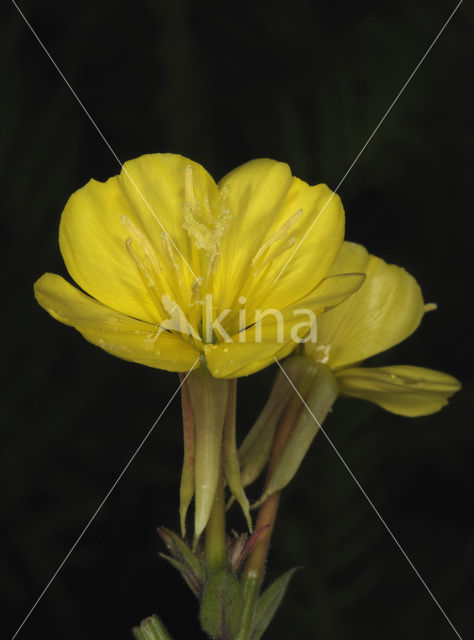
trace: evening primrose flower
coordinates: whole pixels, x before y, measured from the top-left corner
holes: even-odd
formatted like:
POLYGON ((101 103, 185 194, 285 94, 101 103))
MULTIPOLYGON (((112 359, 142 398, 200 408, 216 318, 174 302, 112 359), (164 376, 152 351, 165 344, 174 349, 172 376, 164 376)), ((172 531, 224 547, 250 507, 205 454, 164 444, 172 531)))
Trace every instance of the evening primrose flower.
POLYGON ((401 342, 414 332, 419 325, 425 312, 436 307, 431 304, 425 304, 420 287, 414 278, 402 268, 385 262, 380 258, 371 255, 360 245, 344 241, 342 249, 333 266, 334 270, 345 269, 366 272, 366 281, 356 293, 336 308, 327 311, 318 318, 317 342, 305 344, 305 352, 317 363, 325 364, 332 369, 336 377, 341 394, 369 400, 391 412, 410 417, 425 415, 436 412, 447 404, 447 399, 460 388, 460 383, 452 376, 435 370, 409 365, 401 365, 378 367, 359 367, 362 361, 401 342))
POLYGON ((326 277, 342 245, 345 215, 339 198, 324 185, 310 186, 292 175, 288 165, 268 159, 253 160, 232 171, 217 184, 202 166, 177 154, 152 154, 125 163, 121 173, 103 183, 92 180, 70 197, 62 214, 59 235, 60 248, 69 273, 83 292, 56 274, 46 273, 34 284, 37 301, 56 319, 77 329, 88 341, 123 359, 170 371, 187 372, 201 360, 215 378, 233 378, 253 373, 289 353, 294 347, 294 330, 302 320, 297 310, 305 309, 314 314, 341 301, 360 286, 363 278, 359 273, 326 277), (289 252, 305 235, 305 240, 286 268, 289 252))

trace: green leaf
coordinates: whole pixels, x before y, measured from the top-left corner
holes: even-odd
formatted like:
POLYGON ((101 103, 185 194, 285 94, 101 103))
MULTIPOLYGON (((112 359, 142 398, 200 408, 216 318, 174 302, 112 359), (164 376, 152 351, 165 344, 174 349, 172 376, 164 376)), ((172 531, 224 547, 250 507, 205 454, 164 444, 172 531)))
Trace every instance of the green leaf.
POLYGON ((203 578, 203 572, 201 560, 175 532, 165 527, 159 527, 158 531, 168 549, 174 558, 183 562, 202 580, 203 578))
POLYGON ((156 615, 154 615, 143 620, 138 627, 133 628, 132 632, 136 640, 172 640, 172 638, 160 620, 156 615))
POLYGON ((259 640, 267 628, 274 616, 283 598, 291 579, 298 568, 293 568, 282 575, 258 598, 254 621, 252 627, 252 631, 251 640, 259 640))
POLYGON ((239 631, 243 608, 243 596, 241 586, 232 572, 227 568, 221 568, 212 573, 204 591, 200 613, 200 618, 202 629, 213 638, 225 638, 225 640, 233 640, 239 631))
POLYGON ((182 576, 197 598, 200 599, 202 593, 203 573, 203 569, 201 560, 199 556, 192 552, 185 542, 174 532, 164 527, 160 527, 158 532, 163 540, 171 555, 171 556, 161 553, 159 555, 165 559, 180 572, 182 576))

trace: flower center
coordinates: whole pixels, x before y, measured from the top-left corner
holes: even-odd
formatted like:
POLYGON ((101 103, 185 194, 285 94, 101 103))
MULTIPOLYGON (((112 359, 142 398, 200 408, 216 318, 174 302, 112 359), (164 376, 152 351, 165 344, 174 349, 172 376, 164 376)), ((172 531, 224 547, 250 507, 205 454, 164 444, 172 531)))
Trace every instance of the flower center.
POLYGON ((207 292, 210 287, 210 280, 216 271, 220 255, 222 240, 232 217, 229 204, 230 186, 224 186, 220 191, 215 212, 212 213, 208 198, 202 195, 200 187, 194 184, 192 166, 188 165, 185 170, 185 201, 183 207, 184 220, 183 225, 196 249, 201 252, 203 276, 192 283, 194 298, 202 288, 207 292))
MULTIPOLYGON (((146 234, 124 214, 120 219, 128 234, 126 248, 137 269, 146 289, 158 312, 157 325, 159 331, 166 329, 187 335, 188 339, 209 342, 209 332, 206 328, 213 325, 213 316, 222 317, 212 304, 213 283, 221 255, 223 239, 229 227, 232 216, 230 205, 230 185, 223 184, 216 199, 211 204, 201 185, 195 179, 192 166, 187 164, 184 174, 184 201, 182 206, 183 226, 191 242, 191 255, 186 254, 186 259, 191 258, 191 264, 200 266, 197 271, 200 275, 189 284, 189 276, 183 272, 182 259, 174 242, 164 230, 160 235, 161 247, 153 246, 146 234)), ((294 245, 296 239, 289 234, 303 215, 303 209, 298 209, 275 231, 267 237, 251 261, 250 267, 236 293, 236 299, 255 277, 271 264, 275 259, 294 245)), ((226 324, 233 324, 239 309, 225 311, 226 324)))

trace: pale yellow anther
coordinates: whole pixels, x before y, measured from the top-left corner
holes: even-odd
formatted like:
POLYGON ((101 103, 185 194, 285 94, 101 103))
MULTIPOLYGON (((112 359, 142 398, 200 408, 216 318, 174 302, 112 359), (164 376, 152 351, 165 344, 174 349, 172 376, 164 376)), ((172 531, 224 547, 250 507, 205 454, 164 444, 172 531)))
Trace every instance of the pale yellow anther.
POLYGON ((163 250, 169 262, 170 266, 176 270, 180 270, 180 265, 178 260, 176 259, 175 252, 176 251, 171 241, 169 235, 165 232, 161 232, 161 239, 163 250))
MULTIPOLYGON (((144 233, 131 222, 126 215, 122 215, 121 222, 130 233, 133 238, 141 248, 144 255, 146 255, 157 275, 161 272, 161 268, 157 259, 155 251, 152 245, 144 233)), ((127 241, 132 239, 128 238, 127 241)))
POLYGON ((201 290, 203 279, 202 277, 197 277, 193 282, 191 286, 191 303, 193 304, 197 302, 200 297, 201 290))
POLYGON ((132 238, 128 237, 125 242, 126 248, 129 254, 136 266, 145 286, 153 300, 161 315, 163 311, 159 295, 159 290, 155 278, 154 267, 149 255, 145 254, 143 260, 135 250, 133 246, 133 242, 132 238))
POLYGON ((436 303, 426 303, 424 306, 424 311, 425 313, 428 312, 435 310, 439 307, 438 306, 436 303))
POLYGON ((128 252, 146 283, 147 286, 151 286, 155 284, 153 276, 149 269, 143 260, 134 249, 132 237, 131 239, 130 237, 126 239, 125 245, 128 252))
MULTIPOLYGON (((255 265, 257 262, 270 247, 276 242, 287 236, 288 233, 292 226, 300 219, 303 214, 303 209, 299 209, 276 231, 265 241, 253 259, 251 264, 255 265)), ((273 255, 272 260, 278 255, 292 246, 294 238, 292 242, 281 250, 277 250, 273 255)), ((267 259, 264 264, 268 264, 267 259)), ((259 271, 263 265, 257 270, 259 271)))
POLYGON ((263 268, 269 264, 277 257, 292 247, 295 243, 295 238, 290 238, 286 244, 277 249, 273 252, 254 270, 254 276, 261 272, 263 268))
POLYGON ((193 177, 192 166, 188 164, 185 169, 185 199, 192 209, 194 205, 194 194, 193 177))

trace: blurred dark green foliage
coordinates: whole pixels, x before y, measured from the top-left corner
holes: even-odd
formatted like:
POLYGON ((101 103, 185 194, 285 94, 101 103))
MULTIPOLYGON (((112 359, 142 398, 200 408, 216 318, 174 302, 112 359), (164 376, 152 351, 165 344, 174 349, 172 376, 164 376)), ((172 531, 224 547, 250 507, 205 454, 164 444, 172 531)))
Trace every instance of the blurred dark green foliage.
MULTIPOLYGON (((155 150, 179 152, 204 164, 216 178, 248 159, 265 155, 288 162, 296 175, 313 183, 323 181, 335 187, 453 8, 454 2, 334 3, 289 0, 230 3, 183 0, 67 3, 25 0, 19 4, 122 161, 155 150)), ((177 386, 177 376, 122 362, 87 344, 77 333, 53 321, 33 300, 32 283, 46 270, 65 274, 57 244, 59 216, 68 196, 90 178, 104 179, 118 172, 117 163, 14 8, 6 3, 7 15, 1 25, 1 115, 0 158, 3 183, 3 296, 1 473, 3 527, 0 592, 8 611, 5 637, 10 637, 177 386)), ((465 2, 340 189, 346 210, 348 238, 364 243, 374 253, 406 267, 420 280, 428 300, 439 304, 414 337, 381 358, 384 363, 411 363, 439 368, 460 377, 465 388, 440 415, 414 420, 402 419, 359 401, 340 400, 326 424, 333 441, 465 639, 471 637, 474 551, 472 396, 471 258, 473 232, 471 198, 473 137, 472 54, 473 6, 465 2)), ((268 637, 328 640, 423 638, 450 640, 454 634, 321 434, 292 486, 285 492, 268 577, 303 563, 268 637)), ((196 604, 173 570, 157 557, 161 548, 155 525, 177 526, 177 494, 181 448, 179 403, 175 401, 21 632, 21 638, 130 638, 129 627, 156 611, 177 638, 198 638, 196 604)), ((240 383, 240 427, 243 434, 259 411, 274 371, 268 370, 240 383)))

